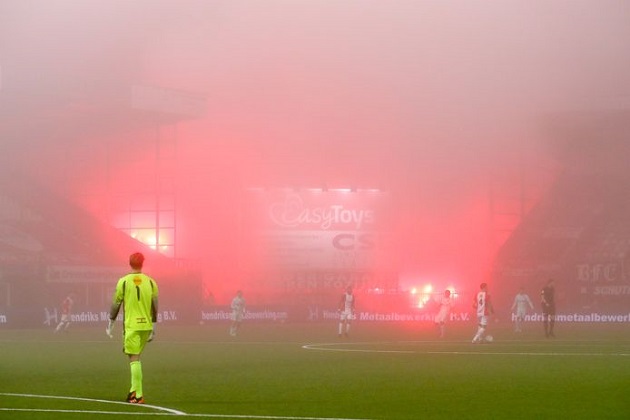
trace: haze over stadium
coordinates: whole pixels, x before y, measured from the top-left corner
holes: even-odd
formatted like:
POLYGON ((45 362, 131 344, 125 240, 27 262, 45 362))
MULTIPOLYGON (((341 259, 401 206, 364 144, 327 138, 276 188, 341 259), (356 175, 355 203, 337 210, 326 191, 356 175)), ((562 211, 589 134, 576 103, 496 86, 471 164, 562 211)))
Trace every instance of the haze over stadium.
POLYGON ((0 209, 1 247, 0 310, 26 299, 22 278, 52 283, 49 294, 36 297, 38 324, 42 306, 56 305, 69 290, 79 291, 78 307, 99 309, 110 297, 118 266, 124 273, 127 255, 139 249, 156 255, 147 257, 146 270, 162 276, 167 304, 180 309, 193 299, 226 306, 237 289, 243 289, 250 305, 310 302, 333 306, 348 282, 375 307, 400 304, 403 295, 411 306, 423 306, 426 295, 440 294, 447 286, 467 299, 486 280, 498 299, 508 303, 523 283, 535 298, 548 276, 559 276, 560 298, 571 312, 591 309, 629 308, 630 274, 625 271, 630 232, 627 162, 630 103, 630 4, 622 1, 414 1, 410 0, 270 1, 26 1, 4 0, 0 4, 0 209), (98 286, 85 292, 84 282, 98 286))

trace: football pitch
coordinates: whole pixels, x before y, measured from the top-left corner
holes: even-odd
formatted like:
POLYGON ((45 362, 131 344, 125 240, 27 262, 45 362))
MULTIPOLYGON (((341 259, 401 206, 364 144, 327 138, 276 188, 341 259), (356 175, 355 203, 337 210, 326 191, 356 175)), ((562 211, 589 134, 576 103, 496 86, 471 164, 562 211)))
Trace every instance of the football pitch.
POLYGON ((445 339, 438 340, 431 324, 363 323, 355 323, 349 337, 337 337, 335 323, 294 324, 290 323, 245 323, 238 337, 229 337, 227 323, 193 326, 160 326, 156 340, 148 345, 142 358, 146 406, 123 403, 129 384, 129 366, 121 351, 120 322, 113 340, 106 338, 104 328, 72 328, 66 333, 55 334, 50 330, 0 330, 0 419, 110 419, 187 417, 217 419, 264 419, 311 420, 349 419, 630 419, 630 328, 624 324, 557 324, 556 339, 544 339, 541 325, 528 324, 524 333, 514 334, 509 324, 492 325, 493 343, 472 345, 473 323, 451 324, 445 339))

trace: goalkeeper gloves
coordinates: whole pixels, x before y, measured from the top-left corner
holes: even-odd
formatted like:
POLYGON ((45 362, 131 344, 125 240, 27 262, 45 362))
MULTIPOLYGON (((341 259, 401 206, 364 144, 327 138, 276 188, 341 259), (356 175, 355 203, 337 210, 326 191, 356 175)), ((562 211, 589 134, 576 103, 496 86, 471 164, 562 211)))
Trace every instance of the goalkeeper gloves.
POLYGON ((111 337, 112 339, 113 335, 112 332, 114 327, 115 321, 110 319, 108 325, 106 329, 106 333, 110 339, 111 337))
POLYGON ((150 333, 148 340, 148 342, 154 341, 153 340, 155 337, 156 333, 155 329, 155 325, 154 324, 153 329, 150 333))

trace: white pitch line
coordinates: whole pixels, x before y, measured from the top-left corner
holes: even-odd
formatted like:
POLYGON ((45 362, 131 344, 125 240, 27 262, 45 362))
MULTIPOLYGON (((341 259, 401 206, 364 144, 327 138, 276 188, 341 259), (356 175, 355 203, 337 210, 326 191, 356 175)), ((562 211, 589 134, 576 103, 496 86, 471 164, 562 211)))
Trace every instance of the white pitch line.
MULTIPOLYGON (((629 357, 630 353, 592 353, 558 352, 522 352, 464 351, 440 351, 420 350, 416 351, 410 350, 380 350, 358 349, 339 348, 338 346, 351 345, 373 345, 384 344, 388 345, 405 343, 409 344, 418 343, 428 343, 420 341, 421 342, 387 342, 377 343, 373 342, 367 343, 362 343, 358 342, 352 343, 324 343, 303 345, 302 348, 308 350, 322 351, 341 352, 379 353, 393 353, 416 354, 431 354, 474 355, 504 355, 527 356, 576 356, 599 357, 609 356, 620 357, 629 357)), ((489 344, 491 347, 493 344, 489 344)))
POLYGON ((620 353, 569 353, 537 352, 472 352, 450 351, 427 351, 421 353, 426 354, 441 354, 474 355, 506 355, 529 356, 606 356, 625 357, 630 356, 630 354, 620 353))
POLYGON ((136 413, 120 411, 85 410, 54 409, 16 408, 0 408, 0 411, 15 412, 30 412, 53 413, 70 413, 93 414, 119 415, 136 416, 174 416, 175 414, 163 412, 136 412, 136 413))
POLYGON ((346 349, 319 347, 320 346, 332 346, 337 345, 336 343, 332 344, 327 344, 319 344, 303 345, 302 347, 303 349, 312 350, 323 351, 344 352, 381 353, 400 353, 411 354, 418 353, 414 351, 400 350, 377 350, 355 349, 346 349))
MULTIPOLYGON (((197 413, 186 413, 181 411, 158 406, 143 404, 136 405, 137 406, 159 410, 164 412, 133 412, 89 410, 38 409, 18 408, 0 408, 0 411, 29 412, 73 413, 96 414, 124 415, 169 416, 181 416, 205 418, 230 419, 248 419, 271 420, 372 420, 370 419, 342 418, 312 417, 278 416, 260 415, 211 414, 197 413)), ((0 396, 11 396, 31 398, 58 399, 116 404, 130 406, 128 402, 123 402, 86 398, 29 394, 7 393, 0 393, 0 396)))
MULTIPOLYGON (((6 408, 0 408, 0 411, 25 412, 60 413, 102 414, 111 415, 144 416, 174 416, 175 414, 165 412, 151 413, 150 412, 136 413, 116 411, 82 410, 45 409, 6 408)), ((247 419, 270 420, 371 420, 369 419, 328 418, 316 417, 299 417, 277 416, 245 415, 215 414, 203 414, 184 414, 184 416, 191 417, 199 417, 225 419, 247 419)))
MULTIPOLYGON (((59 396, 43 395, 29 394, 7 393, 0 393, 0 395, 31 398, 54 399, 81 401, 96 402, 109 404, 124 405, 129 406, 130 404, 126 402, 113 401, 107 400, 96 399, 76 397, 59 396)), ((133 406, 148 408, 150 408, 169 413, 173 415, 186 415, 187 413, 181 411, 159 406, 152 405, 148 404, 137 404, 133 406)))
POLYGON ((220 418, 231 419, 252 419, 275 420, 372 420, 370 419, 338 418, 316 417, 304 417, 282 416, 254 415, 230 415, 208 414, 189 414, 186 416, 195 417, 220 418))

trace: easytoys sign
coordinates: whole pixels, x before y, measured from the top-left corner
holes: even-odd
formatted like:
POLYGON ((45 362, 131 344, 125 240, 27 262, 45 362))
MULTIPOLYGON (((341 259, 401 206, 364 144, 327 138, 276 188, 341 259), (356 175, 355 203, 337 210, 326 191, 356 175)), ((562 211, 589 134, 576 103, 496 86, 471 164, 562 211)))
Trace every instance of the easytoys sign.
POLYGON ((378 230, 380 225, 384 224, 384 199, 385 193, 376 192, 324 191, 305 191, 283 190, 254 190, 248 197, 248 203, 244 211, 250 223, 254 223, 258 229, 267 230, 289 230, 310 231, 349 230, 357 231, 364 230, 378 230))
POLYGON ((285 195, 282 200, 271 202, 268 207, 268 214, 271 221, 275 226, 282 228, 316 229, 325 230, 333 229, 340 230, 348 229, 353 230, 369 229, 374 224, 375 218, 374 210, 370 209, 352 208, 345 204, 327 204, 321 205, 305 203, 301 195, 291 193, 285 195))
POLYGON ((375 268, 376 263, 389 266, 387 255, 392 246, 392 236, 388 231, 387 208, 388 194, 375 191, 364 192, 360 191, 284 190, 253 190, 244 210, 246 229, 242 230, 253 236, 243 242, 253 244, 256 253, 268 268, 282 272, 330 270, 365 270, 375 268))

